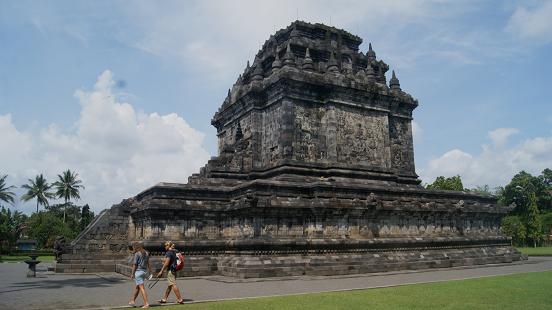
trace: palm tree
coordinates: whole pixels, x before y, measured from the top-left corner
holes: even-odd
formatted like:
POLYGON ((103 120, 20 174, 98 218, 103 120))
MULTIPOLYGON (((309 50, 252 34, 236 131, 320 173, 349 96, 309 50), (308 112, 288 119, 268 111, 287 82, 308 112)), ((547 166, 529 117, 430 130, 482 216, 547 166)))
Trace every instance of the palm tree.
POLYGON ((49 192, 51 185, 49 185, 42 174, 36 176, 34 180, 28 179, 29 183, 21 186, 22 188, 27 189, 27 192, 21 197, 23 201, 28 201, 34 198, 38 199, 37 200, 37 213, 40 205, 48 206, 48 199, 55 198, 54 194, 49 192))
POLYGON ((64 209, 64 216, 63 220, 65 224, 67 202, 68 203, 71 199, 71 198, 80 199, 79 189, 84 189, 81 180, 78 179, 78 173, 71 172, 69 169, 65 171, 60 175, 58 175, 58 181, 54 182, 53 185, 55 187, 56 191, 55 195, 59 198, 63 198, 65 202, 64 209))
POLYGON ((7 186, 5 182, 6 177, 7 179, 7 175, 6 175, 1 176, 0 174, 0 201, 3 201, 7 203, 14 203, 14 198, 15 194, 9 190, 15 187, 13 186, 7 186))

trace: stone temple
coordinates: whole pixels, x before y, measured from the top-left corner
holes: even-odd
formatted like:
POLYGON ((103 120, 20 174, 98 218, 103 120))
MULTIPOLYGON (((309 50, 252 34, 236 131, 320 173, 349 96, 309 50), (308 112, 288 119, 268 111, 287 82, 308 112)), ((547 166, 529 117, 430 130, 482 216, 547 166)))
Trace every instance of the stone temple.
POLYGON ((411 120, 418 101, 402 90, 394 71, 387 83, 386 74, 390 66, 377 58, 371 44, 366 54, 359 50, 362 39, 345 31, 324 25, 297 21, 272 35, 234 83, 212 121, 217 130, 219 153, 184 184, 160 183, 102 212, 72 243, 69 251, 56 266, 58 272, 131 271, 126 259, 130 242, 140 239, 153 254, 161 252, 163 240, 173 240, 188 258, 181 276, 224 275, 244 278, 307 275, 335 275, 513 262, 524 258, 500 231, 500 219, 512 208, 497 205, 496 198, 461 192, 429 190, 422 187, 415 171, 411 120))

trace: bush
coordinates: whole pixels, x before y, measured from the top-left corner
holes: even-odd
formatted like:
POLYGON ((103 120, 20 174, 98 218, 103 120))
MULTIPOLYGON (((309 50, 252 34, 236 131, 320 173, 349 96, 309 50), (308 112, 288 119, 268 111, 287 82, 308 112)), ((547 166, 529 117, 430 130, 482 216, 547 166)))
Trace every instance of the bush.
POLYGON ((552 229, 552 212, 549 212, 541 215, 541 220, 543 232, 543 234, 547 239, 550 234, 552 229))
POLYGON ((513 245, 519 246, 523 245, 526 238, 527 234, 526 228, 523 222, 519 216, 507 216, 502 219, 501 225, 501 229, 504 234, 512 238, 513 245))
POLYGON ((456 191, 462 191, 464 190, 460 175, 455 176, 446 178, 442 176, 437 177, 435 181, 431 184, 426 185, 426 188, 429 189, 451 190, 456 191))
POLYGON ((66 223, 63 223, 63 220, 48 212, 40 211, 42 212, 35 213, 31 216, 28 225, 29 228, 28 233, 29 237, 36 240, 39 248, 52 248, 56 236, 63 235, 68 239, 75 238, 74 233, 66 223))

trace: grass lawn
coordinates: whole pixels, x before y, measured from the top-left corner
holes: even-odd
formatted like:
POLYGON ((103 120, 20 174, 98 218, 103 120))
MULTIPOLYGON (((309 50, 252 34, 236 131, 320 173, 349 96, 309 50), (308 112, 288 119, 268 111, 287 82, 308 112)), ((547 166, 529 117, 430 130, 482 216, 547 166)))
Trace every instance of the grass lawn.
MULTIPOLYGON (((0 262, 22 262, 26 260, 31 258, 28 256, 19 255, 15 256, 6 256, 2 255, 1 257, 0 255, 0 262)), ((37 259, 38 261, 49 263, 54 261, 54 256, 52 255, 50 256, 38 256, 37 259)))
POLYGON ((521 252, 530 256, 552 256, 552 247, 535 247, 537 248, 531 247, 518 247, 518 248, 521 252))
POLYGON ((472 309, 498 309, 502 310, 515 309, 529 309, 533 310, 546 309, 552 309, 552 271, 536 273, 530 273, 435 283, 408 285, 395 287, 341 292, 323 293, 278 297, 258 298, 243 300, 203 303, 163 307, 163 309, 260 309, 264 310, 275 309, 299 309, 303 310, 312 309, 368 309, 372 310, 383 309, 472 309))

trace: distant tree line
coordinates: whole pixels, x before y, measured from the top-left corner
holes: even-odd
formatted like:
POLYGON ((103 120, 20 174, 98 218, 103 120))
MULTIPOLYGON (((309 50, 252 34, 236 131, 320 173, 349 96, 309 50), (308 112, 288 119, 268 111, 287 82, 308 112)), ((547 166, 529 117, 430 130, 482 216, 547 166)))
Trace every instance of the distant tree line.
POLYGON ((72 200, 80 200, 80 191, 84 189, 82 182, 78 177, 78 173, 67 170, 57 176, 57 180, 50 185, 41 173, 21 186, 26 192, 19 198, 23 201, 28 201, 36 199, 36 212, 29 216, 17 210, 13 211, 1 204, 14 204, 16 197, 14 192, 15 186, 6 183, 7 175, 0 174, 0 249, 4 252, 8 252, 14 249, 17 240, 26 237, 37 240, 39 248, 51 248, 57 235, 63 235, 70 240, 74 238, 92 221, 94 214, 87 203, 81 206, 74 204, 72 200), (63 203, 54 204, 50 205, 49 199, 63 199, 63 203), (40 206, 45 208, 39 211, 40 206))
POLYGON ((464 188, 460 176, 447 177, 441 176, 437 177, 433 183, 424 185, 429 189, 439 189, 469 192, 473 192, 485 195, 495 195, 498 199, 499 205, 513 205, 515 206, 509 215, 502 219, 501 228, 504 234, 511 237, 514 244, 518 246, 531 245, 535 247, 544 241, 549 239, 552 232, 552 170, 546 167, 539 176, 534 176, 524 171, 519 172, 511 179, 510 183, 503 187, 499 187, 494 190, 490 190, 488 185, 481 186, 469 189, 464 188))

